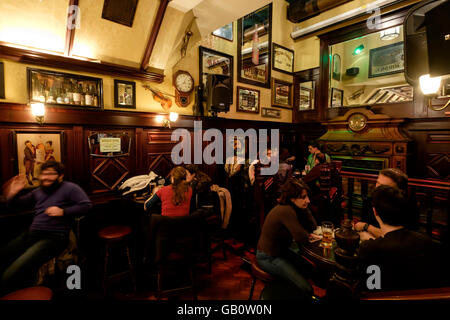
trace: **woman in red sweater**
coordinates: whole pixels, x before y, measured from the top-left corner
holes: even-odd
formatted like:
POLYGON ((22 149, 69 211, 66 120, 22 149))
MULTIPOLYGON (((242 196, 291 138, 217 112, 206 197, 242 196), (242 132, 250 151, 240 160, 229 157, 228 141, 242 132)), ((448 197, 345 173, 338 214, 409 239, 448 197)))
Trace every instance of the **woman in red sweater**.
POLYGON ((161 214, 165 216, 174 217, 188 216, 190 209, 190 203, 192 195, 192 190, 189 184, 186 180, 186 170, 182 167, 176 167, 172 170, 171 177, 171 185, 165 186, 156 191, 153 196, 148 199, 144 204, 145 211, 159 201, 161 201, 161 214))

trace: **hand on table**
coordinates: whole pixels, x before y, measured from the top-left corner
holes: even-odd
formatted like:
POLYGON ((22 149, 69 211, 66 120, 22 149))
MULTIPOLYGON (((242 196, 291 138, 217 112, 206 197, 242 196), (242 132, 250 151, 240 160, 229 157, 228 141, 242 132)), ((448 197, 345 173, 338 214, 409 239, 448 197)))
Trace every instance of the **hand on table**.
POLYGON ((360 232, 358 231, 362 231, 364 226, 365 226, 366 223, 364 222, 358 222, 354 224, 354 230, 360 232))
POLYGON ((371 239, 375 239, 375 237, 371 234, 368 232, 360 232, 359 235, 360 235, 360 239, 361 241, 365 241, 371 239))
POLYGON ((48 216, 63 216, 64 212, 64 210, 58 207, 54 206, 53 206, 46 209, 45 212, 48 216))
POLYGON ((314 242, 322 239, 322 237, 313 233, 311 233, 308 238, 308 239, 310 242, 314 242))

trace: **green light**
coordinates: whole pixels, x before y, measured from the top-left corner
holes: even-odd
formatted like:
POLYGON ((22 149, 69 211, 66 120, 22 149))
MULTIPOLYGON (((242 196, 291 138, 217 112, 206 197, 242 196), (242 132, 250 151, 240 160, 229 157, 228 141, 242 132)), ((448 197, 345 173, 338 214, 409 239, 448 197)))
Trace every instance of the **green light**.
POLYGON ((364 45, 361 45, 357 47, 354 49, 353 55, 359 55, 362 51, 364 49, 364 45))

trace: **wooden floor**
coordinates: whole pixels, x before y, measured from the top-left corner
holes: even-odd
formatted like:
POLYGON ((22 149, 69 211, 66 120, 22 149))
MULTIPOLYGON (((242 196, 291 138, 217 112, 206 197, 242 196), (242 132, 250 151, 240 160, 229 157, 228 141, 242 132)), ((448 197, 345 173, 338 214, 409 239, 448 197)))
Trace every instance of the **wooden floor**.
MULTIPOLYGON (((250 271, 249 265, 243 261, 241 256, 227 251, 227 260, 223 260, 222 251, 218 251, 213 254, 213 262, 211 275, 207 273, 207 263, 199 264, 196 269, 196 276, 197 294, 198 300, 246 300, 248 299, 252 278, 249 271, 250 271)), ((122 293, 118 287, 112 294, 112 298, 120 300, 156 300, 155 290, 150 290, 141 289, 134 293, 122 293)), ((192 294, 188 292, 182 295, 166 297, 162 299, 173 299, 192 300, 192 294)), ((257 281, 255 287, 253 298, 257 300, 264 286, 260 281, 257 281)), ((253 255, 245 251, 243 257, 251 258, 253 255)))

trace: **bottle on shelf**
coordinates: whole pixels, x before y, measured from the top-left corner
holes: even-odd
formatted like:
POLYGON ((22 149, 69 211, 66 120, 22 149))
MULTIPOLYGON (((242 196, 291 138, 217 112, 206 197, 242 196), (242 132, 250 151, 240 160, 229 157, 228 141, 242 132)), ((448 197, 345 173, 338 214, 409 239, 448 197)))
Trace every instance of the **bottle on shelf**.
POLYGON ((57 88, 56 101, 59 105, 60 104, 64 103, 63 92, 62 85, 62 83, 58 89, 57 88))
POLYGON ((98 98, 99 100, 97 92, 97 87, 94 83, 93 90, 93 106, 97 107, 99 103, 98 102, 98 98))
POLYGON ((57 102, 55 100, 55 89, 52 87, 51 86, 49 93, 46 103, 53 103, 57 102))
POLYGON ((85 103, 86 105, 91 106, 93 105, 93 101, 92 88, 89 84, 87 87, 87 89, 85 97, 85 103))
POLYGON ((85 105, 85 91, 82 81, 79 85, 79 90, 81 95, 80 99, 80 103, 81 105, 85 105))
POLYGON ((75 105, 80 105, 81 103, 81 93, 78 85, 77 85, 75 81, 74 83, 73 100, 75 105))

